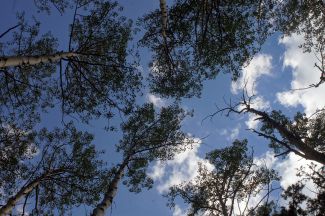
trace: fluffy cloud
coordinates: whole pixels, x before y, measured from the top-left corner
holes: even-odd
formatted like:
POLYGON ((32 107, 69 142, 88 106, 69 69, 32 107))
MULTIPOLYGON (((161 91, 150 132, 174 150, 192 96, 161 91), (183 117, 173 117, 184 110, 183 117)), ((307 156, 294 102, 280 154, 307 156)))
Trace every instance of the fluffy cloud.
POLYGON ((166 101, 159 97, 152 94, 148 94, 147 97, 148 101, 154 104, 154 106, 160 108, 166 105, 166 101))
MULTIPOLYGON (((285 189, 289 186, 296 183, 303 178, 296 175, 300 167, 304 166, 306 171, 312 171, 307 168, 312 162, 302 158, 292 153, 291 153, 283 160, 274 157, 274 152, 269 151, 259 157, 254 157, 254 163, 258 166, 264 166, 270 169, 271 168, 278 172, 278 173, 281 178, 279 183, 281 187, 285 189)), ((248 203, 248 207, 255 207, 266 194, 266 191, 261 191, 261 193, 257 194, 253 197, 251 197, 248 203)), ((305 184, 306 187, 303 189, 303 193, 304 193, 310 197, 315 197, 315 194, 311 191, 315 191, 315 185, 310 181, 306 181, 305 184)), ((244 201, 239 203, 234 209, 235 213, 239 214, 241 210, 245 209, 246 201, 244 201)), ((278 200, 278 195, 276 195, 279 191, 275 191, 270 197, 276 196, 275 199, 278 200)), ((286 201, 280 198, 280 205, 286 205, 286 201)), ((321 167, 320 163, 318 167, 321 167)))
POLYGON ((175 205, 173 211, 173 216, 187 216, 187 215, 186 211, 182 209, 177 205, 175 205))
POLYGON ((159 193, 163 193, 167 192, 170 187, 181 183, 185 181, 189 181, 193 179, 197 176, 198 164, 199 162, 204 164, 210 169, 214 168, 208 161, 202 158, 198 154, 198 150, 201 143, 201 139, 195 139, 196 143, 193 148, 179 154, 173 160, 162 162, 157 162, 152 168, 151 172, 149 173, 150 177, 154 179, 157 184, 157 189, 159 193))
MULTIPOLYGON (((168 192, 168 189, 172 186, 177 185, 183 182, 187 182, 192 180, 196 177, 198 173, 199 163, 204 164, 209 170, 213 170, 213 166, 206 160, 202 158, 198 155, 198 151, 200 146, 202 142, 199 138, 195 138, 195 144, 192 149, 189 149, 179 154, 172 160, 163 162, 159 161, 153 166, 149 175, 150 177, 154 179, 157 184, 157 188, 158 192, 162 194, 168 192)), ((187 215, 186 210, 175 204, 173 211, 173 216, 183 216, 187 215)))
MULTIPOLYGON (((257 165, 263 165, 263 164, 269 168, 276 170, 281 178, 279 183, 281 187, 285 189, 289 186, 298 182, 303 179, 303 176, 298 176, 296 175, 300 167, 304 167, 306 172, 311 172, 311 170, 307 167, 313 163, 318 165, 319 169, 322 166, 316 162, 313 162, 300 157, 293 153, 289 153, 287 157, 283 160, 274 157, 274 153, 269 151, 260 157, 256 157, 254 160, 257 165)), ((315 191, 315 186, 310 180, 305 182, 306 187, 302 190, 305 194, 311 197, 313 197, 316 195, 311 191, 315 191)), ((283 204, 284 202, 282 199, 281 201, 283 204)))
POLYGON ((247 90, 249 94, 256 94, 257 92, 256 88, 258 83, 257 82, 260 77, 264 75, 271 75, 271 71, 272 67, 271 63, 272 61, 272 56, 271 56, 267 54, 257 54, 252 60, 249 65, 243 68, 242 76, 235 82, 232 83, 231 90, 233 94, 237 94, 239 93, 246 87, 247 90))
MULTIPOLYGON (((243 68, 242 76, 235 82, 233 82, 231 86, 231 90, 233 94, 237 94, 245 89, 249 96, 258 94, 257 88, 258 84, 258 80, 261 76, 265 75, 270 76, 272 67, 272 56, 265 54, 257 54, 252 60, 249 65, 243 68)), ((270 108, 270 103, 261 96, 256 96, 252 101, 251 106, 256 109, 263 110, 270 108)), ((257 116, 253 114, 248 114, 248 119, 245 123, 248 128, 256 128, 259 122, 255 120, 257 116)))
MULTIPOLYGON (((303 36, 299 35, 294 35, 290 37, 285 37, 279 40, 279 43, 284 45, 286 50, 283 57, 283 68, 290 68, 292 73, 291 89, 299 89, 308 87, 311 84, 315 84, 319 82, 320 72, 314 65, 319 62, 315 54, 316 53, 305 53, 298 46, 304 42, 303 36)), ((318 109, 325 107, 325 100, 320 100, 320 96, 324 94, 325 88, 325 83, 317 88, 311 88, 307 90, 296 90, 294 91, 290 90, 277 93, 277 98, 280 103, 286 106, 290 106, 294 107, 299 105, 303 106, 307 115, 314 113, 318 109)))

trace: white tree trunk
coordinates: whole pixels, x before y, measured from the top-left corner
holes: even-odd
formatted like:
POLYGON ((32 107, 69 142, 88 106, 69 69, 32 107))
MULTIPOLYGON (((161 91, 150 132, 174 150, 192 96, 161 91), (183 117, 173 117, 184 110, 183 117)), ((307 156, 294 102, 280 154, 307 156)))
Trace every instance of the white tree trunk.
POLYGON ((15 207, 18 201, 24 197, 29 193, 38 185, 39 185, 40 181, 39 179, 38 181, 34 181, 29 184, 21 189, 16 195, 10 198, 9 199, 5 205, 0 208, 0 215, 2 216, 9 215, 14 207, 15 207))
POLYGON ((0 57, 0 68, 1 68, 13 66, 34 65, 42 63, 56 62, 63 58, 69 58, 78 56, 78 54, 73 52, 59 52, 52 55, 32 56, 14 56, 4 57, 0 57))
POLYGON ((119 168, 109 186, 106 192, 105 192, 103 200, 99 203, 93 211, 91 215, 92 216, 103 216, 105 215, 105 211, 112 205, 113 199, 116 195, 118 189, 118 185, 124 174, 124 171, 128 161, 126 159, 124 162, 119 168))
POLYGON ((1 207, 0 210, 0 216, 2 216, 9 215, 12 210, 16 205, 19 200, 20 200, 33 190, 35 188, 44 180, 48 177, 54 175, 58 174, 63 171, 61 170, 63 169, 56 169, 54 170, 50 170, 47 172, 36 178, 25 186, 20 189, 14 196, 10 197, 6 204, 1 207))

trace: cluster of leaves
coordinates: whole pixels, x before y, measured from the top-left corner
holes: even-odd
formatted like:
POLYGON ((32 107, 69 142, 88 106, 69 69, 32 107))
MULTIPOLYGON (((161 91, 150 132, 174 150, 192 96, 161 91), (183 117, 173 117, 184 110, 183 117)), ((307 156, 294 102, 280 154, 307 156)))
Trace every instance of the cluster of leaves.
POLYGON ((325 150, 324 140, 325 138, 324 117, 325 114, 323 110, 322 110, 316 112, 313 116, 309 117, 299 112, 296 114, 292 120, 286 116, 280 111, 272 111, 269 116, 272 121, 268 120, 264 120, 262 125, 260 129, 264 134, 257 132, 270 140, 270 147, 274 149, 276 153, 280 153, 284 155, 290 152, 293 152, 307 159, 315 160, 321 163, 323 161, 319 161, 316 154, 310 154, 310 149, 320 155, 325 155, 325 150))
MULTIPOLYGON (((1 86, 0 107, 5 115, 15 113, 15 119, 36 119, 41 107, 43 109, 54 107, 55 104, 60 103, 63 115, 70 115, 74 114, 86 122, 95 117, 103 116, 109 119, 113 116, 112 108, 124 112, 130 112, 136 94, 139 90, 141 85, 141 75, 137 69, 137 59, 132 62, 127 61, 128 50, 127 46, 132 37, 132 22, 117 14, 119 10, 117 4, 102 0, 76 2, 74 15, 71 26, 69 37, 69 45, 66 51, 74 53, 78 56, 71 58, 61 58, 60 62, 46 62, 41 64, 31 65, 27 64, 16 67, 1 68, 0 82, 1 86)), ((49 33, 40 36, 40 23, 36 21, 34 25, 29 25, 24 21, 24 16, 20 14, 17 29, 5 37, 11 36, 9 41, 1 43, 1 56, 46 56, 61 53, 57 50, 58 40, 49 33)))
MULTIPOLYGON (((109 179, 109 172, 104 169, 103 162, 97 159, 99 154, 91 143, 93 136, 86 132, 78 132, 74 126, 70 123, 63 129, 56 128, 52 132, 44 128, 38 132, 20 132, 26 140, 19 140, 12 144, 8 151, 2 151, 3 156, 1 162, 0 173, 2 181, 0 186, 2 188, 0 196, 1 200, 8 200, 7 205, 13 200, 25 199, 23 208, 25 212, 26 203, 30 202, 29 200, 34 198, 35 207, 32 212, 43 215, 51 215, 55 209, 63 214, 73 206, 82 203, 90 205, 96 203, 99 199, 102 188, 105 188, 109 179), (20 189, 17 193, 17 188, 20 189)), ((13 201, 13 205, 17 205, 17 201, 13 201)), ((20 136, 13 134, 16 139, 20 136)), ((4 214, 2 211, 4 207, 1 207, 0 212, 4 214)), ((14 132, 8 132, 9 134, 14 132)))
POLYGON ((139 44, 149 47, 153 52, 152 62, 151 85, 153 92, 158 93, 164 96, 189 97, 200 94, 203 79, 213 79, 220 71, 232 73, 234 81, 237 79, 243 66, 248 63, 255 53, 259 50, 261 45, 272 31, 270 20, 273 7, 273 0, 251 1, 233 1, 197 0, 186 1, 184 0, 178 0, 168 9, 168 22, 165 30, 166 36, 162 35, 161 14, 160 10, 156 10, 143 17, 140 21, 145 28, 146 32, 139 44))
POLYGON ((149 163, 155 160, 168 160, 173 158, 178 153, 184 150, 194 144, 194 140, 186 136, 181 130, 181 123, 186 114, 183 110, 176 105, 162 108, 159 114, 155 113, 155 110, 152 104, 145 104, 134 112, 134 113, 127 122, 122 125, 122 128, 124 135, 117 147, 118 151, 123 151, 124 159, 128 161, 128 169, 126 175, 128 178, 123 183, 130 187, 130 191, 136 192, 140 192, 142 187, 146 187, 151 188, 153 182, 151 178, 146 175, 149 163))
POLYGON ((172 187, 168 195, 172 206, 176 197, 180 197, 187 203, 191 205, 188 215, 221 215, 226 216, 235 214, 234 210, 237 205, 243 208, 238 207, 241 215, 247 215, 255 210, 264 199, 267 201, 270 194, 276 188, 272 188, 273 182, 279 179, 275 171, 262 166, 256 166, 253 160, 253 154, 248 155, 247 140, 240 141, 236 139, 232 146, 222 149, 215 150, 207 154, 206 158, 213 167, 211 171, 201 163, 197 176, 194 181, 185 183, 172 187), (248 206, 250 199, 260 193, 263 193, 263 198, 259 201, 258 205, 253 207, 248 206))

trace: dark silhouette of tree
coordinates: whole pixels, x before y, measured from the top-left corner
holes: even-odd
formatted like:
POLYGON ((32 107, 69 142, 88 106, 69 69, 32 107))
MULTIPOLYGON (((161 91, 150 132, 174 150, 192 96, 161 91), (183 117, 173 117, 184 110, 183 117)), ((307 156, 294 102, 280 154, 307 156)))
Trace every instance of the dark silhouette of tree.
POLYGON ((0 36, 0 90, 0 176, 1 198, 0 215, 8 215, 15 212, 12 210, 23 202, 23 212, 31 212, 35 215, 50 215, 57 212, 63 215, 69 214, 70 209, 81 204, 92 205, 97 203, 108 186, 111 179, 112 173, 104 169, 103 162, 98 159, 98 154, 91 142, 93 137, 89 133, 78 132, 71 123, 66 123, 64 117, 71 117, 78 122, 89 123, 89 120, 101 117, 109 121, 116 112, 127 114, 132 111, 134 101, 141 85, 141 76, 137 68, 137 58, 133 61, 129 61, 128 43, 132 36, 132 30, 131 21, 119 15, 120 8, 117 3, 103 0, 85 1, 71 1, 41 0, 34 3, 45 3, 40 10, 49 10, 55 3, 63 10, 73 6, 73 17, 67 37, 66 51, 60 51, 58 41, 51 33, 40 34, 41 23, 32 19, 25 19, 23 14, 18 14, 18 24, 7 29, 0 36), (43 116, 53 109, 61 108, 63 124, 53 130, 41 129, 39 124, 43 122, 43 116))
POLYGON ((51 107, 60 102, 63 115, 75 115, 86 122, 91 118, 103 116, 109 118, 113 115, 112 108, 124 112, 128 112, 134 100, 135 94, 139 89, 141 77, 136 68, 136 62, 127 62, 128 53, 127 48, 128 42, 131 38, 131 21, 118 14, 118 4, 103 0, 94 1, 76 1, 73 19, 70 26, 70 32, 66 35, 69 41, 65 51, 58 51, 58 40, 49 33, 39 36, 40 23, 36 21, 33 25, 28 25, 21 14, 19 17, 18 26, 5 34, 1 39, 6 39, 9 33, 12 38, 1 44, 0 68, 1 72, 0 82, 1 90, 1 105, 2 113, 10 112, 19 115, 37 113, 38 109, 51 107))
POLYGON ((315 67, 319 70, 320 74, 320 78, 318 83, 312 84, 307 87, 293 90, 303 90, 311 88, 316 88, 320 86, 325 80, 325 51, 324 49, 325 39, 324 35, 325 31, 325 5, 324 1, 315 1, 311 0, 303 1, 292 0, 288 1, 279 2, 278 10, 276 10, 277 29, 287 35, 299 34, 304 37, 304 41, 301 46, 305 52, 314 52, 319 62, 315 62, 315 67))
MULTIPOLYGON (((23 212, 31 211, 34 215, 51 215, 55 210, 62 214, 66 214, 74 206, 85 204, 89 205, 94 204, 99 200, 101 191, 106 184, 109 178, 109 172, 104 169, 102 161, 98 159, 98 153, 95 148, 91 143, 93 138, 91 134, 77 131, 73 124, 69 124, 63 129, 56 128, 52 132, 44 128, 38 132, 21 132, 20 140, 18 140, 16 134, 12 137, 7 137, 18 144, 12 145, 2 148, 0 176, 1 178, 0 186, 2 189, 0 193, 0 197, 4 204, 0 208, 0 215, 7 215, 11 214, 14 207, 23 202, 23 212), (26 203, 34 203, 33 206, 26 203), (24 136, 25 140, 21 141, 24 136)), ((8 135, 12 133, 9 130, 8 135)))
POLYGON ((214 78, 220 72, 228 72, 232 74, 235 81, 239 75, 242 67, 249 62, 253 55, 259 51, 260 46, 271 32, 272 27, 269 21, 274 2, 270 0, 254 1, 235 1, 193 0, 189 1, 177 0, 168 10, 168 17, 163 6, 160 10, 156 10, 144 16, 140 21, 141 25, 145 28, 146 32, 139 44, 148 47, 153 51, 151 79, 152 83, 151 87, 153 92, 158 93, 164 96, 187 97, 200 94, 203 80, 214 78))
POLYGON ((233 211, 237 208, 241 215, 247 215, 255 210, 263 202, 268 203, 269 196, 274 190, 279 189, 272 186, 274 181, 279 180, 274 170, 271 170, 263 166, 258 168, 254 163, 253 158, 253 154, 248 153, 247 144, 246 140, 241 141, 235 140, 232 146, 221 149, 215 150, 207 154, 206 159, 215 167, 210 171, 201 163, 197 176, 193 181, 188 182, 172 187, 168 195, 172 207, 176 197, 182 198, 184 202, 191 205, 187 215, 218 215, 229 216, 237 214, 233 211), (260 193, 262 193, 262 197, 255 207, 252 208, 248 206, 250 199, 260 193))
POLYGON ((274 110, 270 113, 253 108, 254 106, 252 103, 254 96, 249 97, 244 93, 240 102, 236 103, 229 103, 226 108, 219 109, 209 117, 212 117, 219 113, 224 113, 228 116, 233 113, 240 114, 250 113, 256 115, 256 121, 262 122, 262 126, 257 130, 252 128, 251 131, 262 137, 267 138, 270 142, 270 147, 274 149, 277 154, 276 156, 284 156, 291 152, 292 152, 306 159, 315 161, 325 165, 325 160, 324 137, 325 133, 324 122, 324 110, 320 110, 315 113, 309 119, 306 115, 299 112, 295 115, 293 120, 286 116, 280 111, 274 110))

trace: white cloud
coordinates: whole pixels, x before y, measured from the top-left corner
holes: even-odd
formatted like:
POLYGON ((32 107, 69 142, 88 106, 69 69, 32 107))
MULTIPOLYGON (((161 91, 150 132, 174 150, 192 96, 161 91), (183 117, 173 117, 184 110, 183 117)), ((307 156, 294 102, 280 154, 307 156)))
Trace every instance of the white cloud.
MULTIPOLYGON (((279 43, 284 45, 286 49, 283 58, 283 66, 286 67, 291 68, 292 74, 291 89, 296 89, 308 87, 311 84, 315 84, 319 82, 320 72, 315 66, 314 68, 315 63, 318 63, 318 60, 314 53, 305 53, 298 46, 304 42, 303 36, 299 35, 294 35, 290 37, 285 37, 279 40, 279 43)), ((325 83, 317 88, 311 88, 307 90, 300 90, 292 91, 290 90, 277 93, 277 98, 280 103, 286 106, 294 107, 299 105, 303 106, 307 115, 314 113, 318 109, 325 107, 325 100, 320 100, 320 96, 324 94, 325 88, 325 83)))
MULTIPOLYGON (((319 169, 322 166, 316 162, 313 162, 300 157, 293 153, 290 153, 287 158, 286 160, 280 161, 274 165, 274 169, 277 170, 282 178, 280 182, 280 185, 284 188, 286 188, 292 184, 293 184, 303 179, 303 175, 302 177, 299 177, 295 174, 297 174, 298 170, 301 166, 305 167, 305 171, 310 172, 312 171, 307 167, 313 163, 318 165, 319 169)), ((314 197, 315 195, 312 191, 316 191, 315 186, 312 182, 311 180, 305 182, 305 187, 302 192, 311 197, 314 197)))
MULTIPOLYGON (((269 151, 260 157, 255 157, 254 162, 258 165, 264 165, 269 168, 273 168, 278 173, 281 178, 279 183, 282 188, 287 189, 291 185, 296 183, 304 178, 304 176, 298 176, 296 175, 300 167, 304 167, 306 172, 311 172, 308 166, 312 164, 312 163, 316 164, 320 168, 322 165, 310 160, 307 160, 293 153, 289 153, 285 159, 283 160, 274 157, 275 153, 269 151)), ((305 188, 303 189, 303 193, 310 197, 314 197, 316 195, 312 191, 316 191, 315 186, 310 179, 309 181, 305 181, 305 188)), ((286 202, 282 199, 280 201, 282 205, 286 202)), ((255 203, 250 204, 254 205, 255 203)))
POLYGON ((152 94, 148 94, 147 97, 148 101, 154 104, 154 106, 160 108, 166 105, 166 101, 159 97, 152 94))
MULTIPOLYGON (((265 75, 270 76, 272 67, 272 56, 265 54, 257 54, 251 61, 248 66, 243 68, 242 76, 235 82, 233 82, 231 86, 231 90, 233 94, 237 94, 244 90, 247 91, 248 96, 258 95, 257 87, 258 85, 258 80, 261 76, 265 75)), ((270 103, 261 96, 256 96, 251 102, 251 107, 260 110, 264 110, 270 108, 270 103)), ((244 123, 248 126, 246 127, 255 129, 258 125, 259 122, 254 120, 258 117, 256 115, 249 113, 248 116, 248 120, 244 123)))
POLYGON ((173 216, 187 216, 187 215, 186 211, 185 211, 182 209, 177 205, 175 205, 173 211, 173 216))
POLYGON ((189 149, 183 152, 178 154, 173 160, 162 162, 158 162, 153 166, 152 170, 148 175, 154 179, 157 183, 157 189, 159 193, 163 193, 167 192, 170 187, 181 183, 185 181, 189 181, 195 178, 198 173, 197 173, 199 165, 198 164, 199 162, 204 164, 209 168, 207 169, 212 169, 213 167, 208 161, 198 156, 198 150, 201 144, 201 140, 195 137, 195 144, 192 149, 189 149))
MULTIPOLYGON (((271 168, 278 172, 278 173, 281 178, 279 183, 282 188, 287 189, 291 185, 296 183, 304 177, 296 177, 299 167, 304 166, 306 171, 312 171, 308 167, 312 162, 294 154, 295 153, 291 153, 283 160, 274 157, 275 153, 268 151, 260 157, 254 157, 254 163, 258 166, 265 166, 270 169, 271 168)), ((315 197, 315 195, 312 191, 316 191, 315 186, 310 180, 305 182, 305 188, 303 189, 303 193, 310 197, 315 197)), ((255 207, 263 197, 266 193, 266 191, 261 191, 261 193, 257 194, 249 199, 248 207, 255 207)), ((240 212, 239 207, 242 211, 244 209, 246 204, 246 200, 241 201, 234 209, 235 213, 239 214, 240 212)), ((280 205, 286 205, 286 201, 280 197, 280 205)), ((270 198, 277 194, 276 191, 273 195, 271 194, 270 198)), ((278 200, 278 196, 274 199, 278 200)), ((320 163, 318 167, 321 167, 320 163)))
POLYGON ((258 80, 261 76, 266 75, 271 75, 271 71, 272 67, 271 62, 273 57, 267 54, 257 54, 251 61, 248 66, 244 67, 242 73, 242 75, 237 81, 232 83, 231 90, 233 94, 237 94, 241 92, 245 86, 246 85, 247 90, 250 95, 255 94, 257 93, 256 88, 258 84, 258 80))

